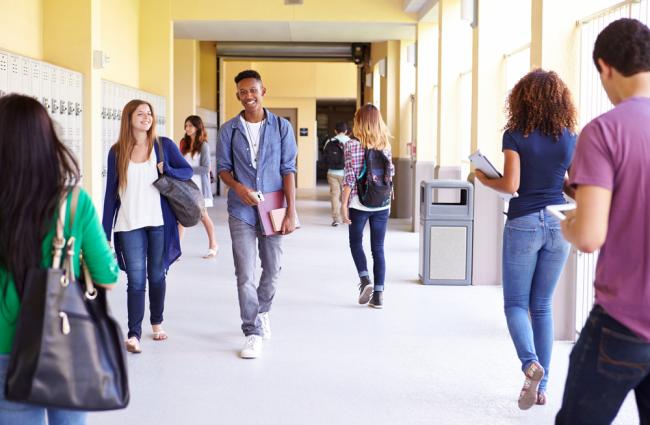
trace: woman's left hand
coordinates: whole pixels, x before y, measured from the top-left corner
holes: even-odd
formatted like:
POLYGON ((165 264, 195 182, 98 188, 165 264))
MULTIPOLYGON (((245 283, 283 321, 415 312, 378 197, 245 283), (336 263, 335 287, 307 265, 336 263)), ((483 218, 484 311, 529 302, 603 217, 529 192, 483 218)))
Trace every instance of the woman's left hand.
POLYGON ((480 170, 476 169, 474 172, 474 173, 476 177, 481 183, 485 184, 485 181, 488 180, 487 176, 480 170))
POLYGON ((157 165, 158 170, 160 174, 163 174, 163 168, 164 164, 163 162, 159 162, 157 165))

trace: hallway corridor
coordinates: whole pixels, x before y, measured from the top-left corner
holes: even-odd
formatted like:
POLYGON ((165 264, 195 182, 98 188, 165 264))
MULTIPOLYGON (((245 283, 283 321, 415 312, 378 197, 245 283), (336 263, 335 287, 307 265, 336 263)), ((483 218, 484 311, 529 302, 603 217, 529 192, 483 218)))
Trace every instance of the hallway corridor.
MULTIPOLYGON (((167 342, 153 342, 149 325, 143 327, 142 354, 129 356, 131 405, 124 411, 90 414, 90 425, 170 425, 175 424, 286 425, 551 424, 560 403, 571 343, 556 342, 549 386, 549 405, 521 412, 515 403, 523 380, 503 316, 501 287, 463 287, 421 286, 417 281, 418 259, 418 234, 406 232, 407 222, 392 219, 387 237, 386 257, 388 266, 384 310, 376 310, 356 304, 356 272, 347 246, 347 226, 330 227, 329 204, 321 189, 319 200, 299 199, 298 210, 302 227, 284 241, 283 269, 271 317, 274 339, 265 343, 261 359, 244 361, 237 356, 243 343, 224 197, 216 198, 211 212, 221 250, 214 260, 201 259, 208 246, 203 227, 188 228, 183 244, 184 256, 169 270, 164 327, 170 336, 167 342)), ((125 275, 111 295, 113 312, 125 329, 126 317, 125 275)), ((635 404, 629 397, 615 424, 638 424, 635 404)))

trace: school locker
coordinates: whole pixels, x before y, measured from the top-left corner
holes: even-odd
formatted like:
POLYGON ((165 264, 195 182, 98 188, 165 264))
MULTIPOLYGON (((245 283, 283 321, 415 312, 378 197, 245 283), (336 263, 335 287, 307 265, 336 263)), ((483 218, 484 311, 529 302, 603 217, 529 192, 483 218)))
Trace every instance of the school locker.
POLYGON ((8 58, 8 93, 21 93, 21 85, 22 81, 20 73, 20 58, 17 56, 9 53, 8 58))
POLYGON ((0 51, 0 96, 4 96, 4 95, 8 94, 8 68, 9 58, 8 54, 4 53, 5 52, 0 51))

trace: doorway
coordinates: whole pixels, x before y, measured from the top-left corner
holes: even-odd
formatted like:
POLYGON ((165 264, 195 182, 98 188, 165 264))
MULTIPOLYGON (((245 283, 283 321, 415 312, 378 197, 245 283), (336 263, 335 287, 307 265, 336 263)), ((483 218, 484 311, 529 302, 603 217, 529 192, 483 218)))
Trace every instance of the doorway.
POLYGON ((350 99, 324 100, 317 100, 316 105, 317 136, 318 142, 318 155, 316 165, 316 173, 317 183, 327 183, 327 165, 324 160, 323 155, 323 147, 327 141, 336 135, 335 127, 337 123, 343 121, 347 122, 350 128, 352 128, 353 119, 356 108, 356 99, 350 99))

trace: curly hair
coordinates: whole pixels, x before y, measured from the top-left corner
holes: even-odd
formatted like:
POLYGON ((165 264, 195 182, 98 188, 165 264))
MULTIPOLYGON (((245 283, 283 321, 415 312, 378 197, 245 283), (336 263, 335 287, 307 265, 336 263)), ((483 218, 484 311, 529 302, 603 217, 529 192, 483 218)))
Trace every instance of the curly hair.
POLYGON ((595 42, 593 53, 593 60, 597 70, 601 72, 598 62, 599 58, 626 77, 642 72, 650 71, 650 30, 645 24, 635 19, 623 18, 613 22, 600 32, 595 42))
POLYGON ((520 79, 512 90, 508 98, 506 107, 507 123, 504 129, 511 131, 518 130, 526 136, 537 130, 548 136, 553 136, 557 141, 565 128, 574 133, 577 125, 577 115, 570 91, 566 85, 555 72, 535 69, 520 79))

